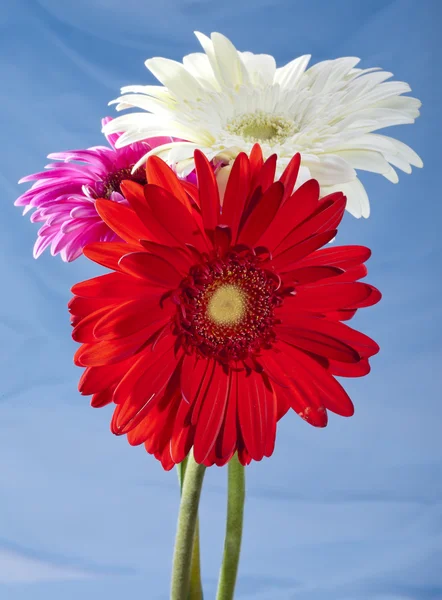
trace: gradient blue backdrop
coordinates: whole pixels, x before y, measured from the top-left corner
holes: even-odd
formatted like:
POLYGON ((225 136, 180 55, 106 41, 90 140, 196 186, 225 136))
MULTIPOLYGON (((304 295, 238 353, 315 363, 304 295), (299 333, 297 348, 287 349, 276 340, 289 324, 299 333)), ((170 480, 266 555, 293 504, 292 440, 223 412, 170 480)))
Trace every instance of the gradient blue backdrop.
MULTIPOLYGON (((71 284, 99 273, 99 268, 83 259, 69 265, 46 255, 36 263, 31 255, 36 230, 12 203, 21 190, 15 182, 23 175, 41 169, 49 152, 101 144, 100 117, 114 112, 106 103, 118 95, 121 85, 154 82, 142 63, 155 54, 175 58, 200 50, 192 31, 222 31, 242 50, 272 53, 280 66, 299 54, 312 53, 314 62, 340 56, 361 56, 363 67, 380 66, 409 83, 423 103, 423 115, 414 126, 397 127, 389 132, 412 146, 422 156, 426 168, 401 177, 397 186, 378 176, 363 176, 372 200, 372 217, 367 221, 345 216, 339 243, 363 243, 373 248, 369 280, 384 292, 382 304, 358 314, 354 324, 379 341, 382 350, 368 378, 346 382, 357 409, 352 420, 331 416, 329 428, 317 431, 292 414, 280 423, 275 456, 247 469, 248 489, 243 553, 237 597, 246 600, 442 600, 441 287, 441 50, 442 1, 438 0, 226 0, 217 3, 206 0, 3 0, 0 12, 2 138, 0 172, 2 192, 1 205, 0 388, 0 594, 1 600, 114 600, 122 598, 167 599, 178 498, 175 472, 165 473, 152 457, 109 434, 110 407, 93 411, 75 389, 81 371, 73 366, 67 301, 71 284)), ((207 600, 213 599, 222 548, 225 511, 225 470, 213 468, 208 473, 201 506, 204 581, 207 600)))

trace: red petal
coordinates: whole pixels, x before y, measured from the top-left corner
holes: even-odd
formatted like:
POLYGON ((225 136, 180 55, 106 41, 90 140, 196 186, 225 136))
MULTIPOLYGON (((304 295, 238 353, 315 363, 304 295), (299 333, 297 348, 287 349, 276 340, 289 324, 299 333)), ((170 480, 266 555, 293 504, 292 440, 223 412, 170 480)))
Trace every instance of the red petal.
POLYGON ((353 403, 341 385, 335 380, 333 376, 313 359, 303 353, 293 348, 286 347, 284 350, 289 353, 290 357, 297 366, 296 371, 296 377, 308 379, 314 384, 319 395, 322 404, 329 410, 342 416, 352 416, 354 413, 353 403))
POLYGON ((260 238, 270 224, 277 213, 283 197, 284 189, 283 185, 279 182, 275 182, 268 188, 267 192, 262 195, 254 209, 250 213, 245 223, 242 227, 238 239, 238 243, 253 246, 260 238))
POLYGON ((172 459, 176 464, 181 463, 189 453, 194 441, 195 426, 191 424, 190 417, 190 406, 186 401, 182 400, 179 406, 175 421, 170 447, 170 451, 172 459))
POLYGON ((269 403, 273 401, 273 393, 272 389, 266 386, 263 377, 253 371, 248 377, 243 370, 238 375, 238 415, 241 431, 245 446, 252 459, 259 461, 265 454, 267 439, 269 431, 265 428, 268 424, 267 412, 269 403))
POLYGON ((229 396, 222 426, 219 433, 216 445, 216 455, 217 459, 216 464, 221 466, 227 462, 231 457, 236 449, 238 437, 237 423, 238 423, 237 411, 238 393, 238 371, 231 371, 230 375, 229 396))
MULTIPOLYGON (((199 380, 197 371, 194 383, 192 383, 190 400, 192 404, 191 423, 196 426, 199 420, 200 412, 205 402, 209 401, 208 399, 211 395, 212 387, 212 383, 215 373, 217 363, 213 360, 207 360, 207 366, 203 374, 199 380)), ((200 367, 201 371, 202 371, 202 367, 200 367)))
POLYGON ((92 408, 100 408, 105 406, 111 403, 112 399, 113 389, 105 389, 105 390, 95 393, 92 398, 91 403, 92 408))
POLYGON ((181 391, 184 401, 191 405, 192 405, 199 393, 204 379, 210 363, 208 360, 199 358, 194 355, 186 355, 184 358, 181 373, 181 391))
POLYGON ((329 365, 328 369, 333 375, 345 377, 361 377, 366 375, 371 371, 368 359, 362 359, 357 363, 352 364, 348 363, 343 363, 332 360, 329 360, 329 365))
POLYGON ((307 315, 300 317, 294 317, 288 326, 295 324, 298 329, 302 329, 306 331, 315 332, 333 338, 354 349, 361 357, 365 358, 375 355, 379 350, 379 346, 372 339, 358 331, 357 331, 342 323, 331 321, 323 318, 307 315))
POLYGON ((310 180, 305 183, 283 204, 269 227, 258 243, 271 249, 275 248, 288 234, 293 228, 300 224, 317 209, 318 205, 320 190, 317 180, 310 180))
POLYGON ((202 221, 200 216, 196 211, 186 207, 174 196, 163 188, 148 183, 144 188, 145 196, 154 216, 163 228, 182 246, 191 244, 201 251, 208 250, 208 242, 203 232, 202 221))
POLYGON ((145 442, 145 449, 150 453, 163 452, 166 445, 169 446, 175 419, 181 400, 180 394, 176 394, 166 401, 164 404, 163 399, 157 404, 152 409, 146 417, 133 429, 127 433, 127 438, 129 443, 135 446, 145 442))
POLYGON ((158 405, 154 405, 151 409, 150 413, 132 429, 127 434, 127 439, 130 445, 135 446, 145 443, 146 450, 151 454, 157 451, 156 439, 155 435, 159 427, 162 427, 161 417, 158 417, 158 405))
POLYGON ((325 312, 348 308, 352 308, 365 301, 371 296, 371 288, 367 284, 359 282, 347 283, 322 282, 315 284, 310 284, 302 286, 297 286, 295 296, 289 298, 284 304, 281 310, 290 320, 290 315, 297 311, 320 312, 325 312))
POLYGON ((249 155, 251 182, 250 191, 252 192, 256 187, 256 182, 259 176, 264 163, 262 152, 262 150, 259 144, 254 144, 251 151, 249 155))
POLYGON ((135 332, 135 334, 116 340, 106 340, 93 343, 87 343, 82 345, 75 354, 74 359, 74 363, 78 366, 103 366, 107 364, 113 364, 122 361, 138 352, 146 343, 152 334, 149 328, 135 332))
POLYGON ((309 378, 302 377, 297 371, 298 365, 289 354, 290 350, 286 351, 286 344, 281 344, 273 348, 278 351, 267 352, 263 358, 264 369, 275 383, 274 388, 279 402, 287 402, 298 415, 310 424, 316 427, 326 427, 328 420, 326 410, 319 397, 316 388, 312 384, 309 378))
POLYGON ((165 471, 169 471, 173 468, 175 467, 175 463, 172 458, 170 449, 169 445, 168 447, 167 445, 161 453, 154 456, 159 460, 160 460, 162 466, 165 471))
POLYGON ((140 250, 140 245, 134 244, 111 242, 95 242, 85 246, 83 250, 84 255, 91 260, 105 267, 117 271, 121 270, 118 264, 119 259, 124 255, 128 253, 140 250))
POLYGON ((190 198, 190 204, 192 205, 198 206, 199 199, 198 194, 198 189, 196 185, 190 182, 182 180, 180 180, 181 185, 190 198))
POLYGON ((140 239, 149 239, 149 230, 132 209, 122 204, 108 200, 102 199, 97 199, 95 203, 96 209, 100 216, 107 225, 124 240, 127 242, 137 243, 140 239))
POLYGON ((284 194, 282 202, 283 205, 292 193, 298 176, 301 159, 301 155, 298 153, 292 157, 289 163, 282 174, 279 180, 284 186, 284 194))
POLYGON ((114 413, 111 427, 113 432, 118 435, 126 433, 135 427, 161 398, 166 389, 177 367, 178 360, 174 353, 174 344, 175 340, 173 336, 167 336, 157 345, 155 353, 149 350, 142 355, 121 380, 114 392, 114 402, 118 405, 114 413))
POLYGON ((68 303, 68 309, 71 314, 77 317, 84 317, 93 312, 103 307, 108 307, 108 309, 112 309, 115 305, 115 300, 107 298, 86 298, 78 296, 74 296, 68 303))
POLYGON ((202 464, 206 459, 214 446, 223 421, 227 402, 230 391, 229 387, 230 379, 220 363, 216 362, 211 383, 201 408, 196 427, 194 445, 194 455, 196 462, 202 464))
POLYGON ((317 282, 326 279, 332 278, 335 282, 339 275, 343 273, 342 270, 336 267, 322 266, 317 266, 315 267, 305 267, 297 268, 285 274, 284 280, 288 279, 291 282, 299 285, 317 282))
POLYGON ((163 160, 155 156, 153 156, 148 159, 146 166, 146 172, 148 184, 154 184, 162 188, 163 188, 180 201, 180 203, 190 211, 191 207, 188 197, 184 189, 182 181, 178 179, 177 175, 173 171, 163 160))
POLYGON ((357 308, 361 308, 371 306, 377 303, 381 300, 382 296, 381 292, 373 286, 366 284, 370 290, 370 294, 365 300, 355 303, 353 306, 357 308))
POLYGON ((174 306, 170 304, 163 306, 160 305, 161 296, 152 296, 141 299, 137 299, 124 303, 105 313, 96 324, 94 328, 94 338, 111 340, 131 335, 142 329, 154 331, 163 325, 168 321, 175 310, 174 306))
POLYGON ((220 213, 220 200, 217 182, 212 168, 206 156, 200 150, 195 150, 194 157, 198 183, 199 197, 199 205, 201 209, 204 227, 207 231, 213 231, 218 224, 218 220, 220 213))
POLYGON ((356 314, 357 310, 358 309, 342 309, 344 310, 333 311, 329 312, 328 310, 325 314, 326 318, 333 321, 346 321, 352 319, 355 314, 356 314))
POLYGON ((193 257, 189 254, 188 250, 175 247, 167 246, 148 241, 141 241, 142 246, 151 254, 156 255, 172 265, 178 271, 183 275, 187 275, 190 268, 194 262, 193 257))
POLYGON ((99 367, 90 367, 86 368, 81 377, 79 382, 78 389, 82 395, 88 395, 105 390, 106 389, 114 386, 127 371, 136 359, 135 357, 131 357, 117 364, 107 365, 99 367))
MULTIPOLYGON (((252 156, 254 149, 253 147, 250 157, 251 169, 252 173, 251 196, 255 190, 260 187, 262 189, 262 193, 265 193, 274 182, 277 162, 277 155, 273 154, 267 159, 259 170, 254 171, 253 163, 254 159, 252 156)), ((259 165, 262 160, 257 156, 259 165)))
POLYGON ((276 397, 277 407, 277 411, 276 420, 278 421, 282 418, 283 418, 290 408, 291 407, 289 402, 286 397, 287 396, 282 395, 278 395, 277 392, 278 386, 274 386, 275 395, 276 397))
MULTIPOLYGON (((368 272, 367 267, 362 264, 354 267, 351 267, 341 272, 341 274, 334 278, 332 282, 353 282, 358 280, 366 276, 368 272)), ((305 267, 308 268, 325 268, 323 267, 305 267)), ((336 267, 327 267, 330 268, 338 268, 336 267)))
POLYGON ((216 227, 214 232, 213 239, 213 243, 215 248, 220 250, 223 255, 228 250, 231 245, 232 240, 232 236, 230 228, 226 226, 221 225, 216 227))
POLYGON ((97 340, 93 332, 96 324, 102 317, 108 313, 109 309, 107 306, 105 306, 83 318, 79 322, 75 327, 72 332, 72 337, 74 341, 82 343, 89 342, 93 342, 97 340))
POLYGON ((183 277, 170 263, 159 257, 145 252, 135 252, 126 255, 121 258, 119 265, 123 271, 136 277, 148 280, 150 283, 170 289, 177 288, 183 277))
POLYGON ((279 339, 308 352, 343 362, 356 363, 360 358, 358 353, 350 346, 333 337, 317 331, 312 331, 306 328, 291 326, 276 326, 275 331, 279 339))
POLYGON ((322 249, 307 257, 301 261, 303 267, 320 265, 335 266, 346 270, 351 267, 357 266, 367 261, 371 255, 371 250, 363 246, 334 246, 322 249))
POLYGON ((224 197, 220 222, 231 229, 232 237, 232 243, 236 243, 238 229, 250 190, 250 166, 248 156, 244 153, 239 153, 233 164, 229 177, 224 197))
POLYGON ((248 466, 251 462, 252 458, 251 457, 248 453, 246 448, 243 446, 238 448, 238 459, 240 463, 244 466, 248 466))
POLYGON ((144 190, 144 186, 132 181, 123 181, 120 187, 125 197, 129 203, 141 220, 145 224, 149 231, 149 236, 143 239, 163 244, 172 245, 176 242, 168 232, 157 220, 154 216, 152 210, 145 197, 144 190))
POLYGON ((272 259, 271 264, 272 266, 281 272, 284 272, 292 270, 298 266, 298 261, 316 250, 328 242, 335 237, 337 230, 332 230, 332 231, 320 233, 312 236, 295 246, 278 255, 277 257, 272 259))
POLYGON ((79 283, 73 286, 71 290, 73 294, 85 298, 93 298, 95 303, 95 298, 105 298, 110 305, 113 299, 118 299, 123 298, 130 299, 134 297, 138 297, 143 294, 148 294, 152 293, 152 289, 147 282, 123 273, 109 273, 79 283))
POLYGON ((261 375, 267 394, 266 409, 264 426, 266 433, 266 441, 264 453, 265 456, 269 457, 273 454, 276 438, 276 434, 278 405, 277 396, 271 384, 266 375, 261 375), (271 394, 269 394, 268 390, 272 390, 271 394))
POLYGON ((277 257, 280 253, 297 245, 314 235, 336 229, 345 211, 346 200, 342 193, 337 193, 335 200, 328 203, 321 201, 321 205, 312 216, 299 225, 293 228, 272 253, 277 257))

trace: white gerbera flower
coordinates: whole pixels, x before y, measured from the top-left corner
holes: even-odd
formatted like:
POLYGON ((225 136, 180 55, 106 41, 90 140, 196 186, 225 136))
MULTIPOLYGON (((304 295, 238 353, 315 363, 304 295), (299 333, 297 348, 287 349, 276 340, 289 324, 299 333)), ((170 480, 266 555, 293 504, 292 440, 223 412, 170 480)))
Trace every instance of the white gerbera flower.
POLYGON ((355 168, 378 173, 395 183, 399 180, 393 166, 409 173, 412 165, 422 168, 422 161, 411 148, 393 138, 371 132, 394 125, 412 123, 419 115, 420 100, 401 95, 410 91, 409 85, 403 82, 385 82, 393 75, 376 68, 363 70, 355 68, 360 59, 352 57, 323 61, 306 70, 310 56, 302 56, 277 69, 273 56, 238 51, 228 39, 219 33, 212 33, 211 37, 195 33, 205 52, 186 55, 181 63, 164 58, 151 58, 144 64, 164 86, 127 86, 120 91, 125 95, 114 101, 118 110, 136 107, 148 112, 128 113, 109 122, 104 129, 106 134, 123 132, 116 145, 120 147, 154 136, 173 136, 188 141, 176 141, 156 148, 148 154, 156 154, 175 167, 179 176, 187 176, 194 168, 193 154, 195 149, 203 151, 209 159, 227 165, 241 151, 249 153, 254 143, 260 143, 265 158, 276 152, 280 174, 295 153, 300 152, 302 157, 302 179, 317 178, 325 194, 340 189, 348 196, 347 209, 356 217, 369 217, 368 195, 357 177, 355 168))

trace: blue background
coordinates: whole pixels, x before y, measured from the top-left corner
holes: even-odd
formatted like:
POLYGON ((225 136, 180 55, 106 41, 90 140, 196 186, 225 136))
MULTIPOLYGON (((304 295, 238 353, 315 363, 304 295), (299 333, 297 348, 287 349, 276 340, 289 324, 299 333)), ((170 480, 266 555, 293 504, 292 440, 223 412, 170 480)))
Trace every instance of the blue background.
MULTIPOLYGON (((312 53, 314 62, 340 56, 361 56, 363 67, 380 66, 411 85, 414 95, 423 101, 423 115, 414 126, 397 127, 388 132, 409 144, 422 156, 426 168, 404 175, 396 186, 377 175, 363 177, 373 204, 369 221, 345 217, 338 242, 367 244, 373 248, 368 280, 383 291, 383 301, 374 308, 363 310, 353 323, 380 342, 381 353, 373 359, 369 377, 345 382, 357 408, 353 419, 331 416, 329 427, 318 431, 291 414, 280 423, 275 456, 247 469, 248 488, 243 553, 237 597, 246 600, 442 600, 441 283, 441 47, 442 2, 438 0, 225 0, 216 3, 205 0, 3 0, 0 16, 2 138, 0 167, 1 197, 0 397, 0 598, 7 600, 111 600, 135 596, 148 600, 167 600, 178 496, 175 472, 165 473, 151 456, 109 433, 110 407, 94 411, 75 388, 81 371, 71 363, 74 349, 67 310, 71 284, 99 273, 99 268, 82 258, 69 266, 47 255, 35 262, 31 254, 37 227, 12 204, 23 188, 15 183, 22 175, 42 169, 47 153, 101 144, 100 118, 114 111, 106 103, 117 96, 121 85, 154 82, 143 65, 145 58, 158 55, 177 59, 200 48, 191 31, 222 31, 242 50, 275 54, 279 66, 300 54, 312 53)), ((214 598, 222 547, 225 513, 225 468, 208 471, 201 507, 204 582, 207 600, 214 598)))

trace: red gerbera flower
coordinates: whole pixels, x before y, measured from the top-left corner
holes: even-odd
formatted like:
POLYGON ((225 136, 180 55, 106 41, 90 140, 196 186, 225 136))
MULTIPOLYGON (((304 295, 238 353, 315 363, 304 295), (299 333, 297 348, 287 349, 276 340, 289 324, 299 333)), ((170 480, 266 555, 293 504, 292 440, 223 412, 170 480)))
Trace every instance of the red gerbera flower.
POLYGON ((345 417, 353 414, 353 403, 334 376, 358 377, 369 373, 368 358, 380 350, 373 340, 340 322, 351 318, 358 308, 375 304, 382 296, 373 286, 357 281, 367 273, 364 264, 371 252, 362 246, 322 247, 335 236, 347 202, 342 192, 319 199, 319 184, 311 179, 292 194, 300 162, 299 154, 294 157, 279 181, 274 182, 276 155, 263 162, 260 146, 255 146, 249 158, 242 152, 234 162, 222 205, 212 168, 202 153, 195 152, 198 186, 182 182, 162 160, 153 156, 147 162, 147 186, 127 180, 120 186, 130 206, 97 199, 96 208, 109 227, 127 243, 93 243, 85 248, 86 257, 114 271, 75 285, 70 305, 75 340, 83 343, 75 355, 75 363, 86 368, 79 385, 81 394, 93 394, 92 406, 99 407, 112 402, 116 404, 111 426, 113 434, 126 434, 131 445, 144 443, 147 451, 155 455, 167 470, 184 459, 193 446, 195 461, 207 465, 225 465, 237 450, 242 465, 273 454, 277 421, 291 408, 310 424, 323 428, 327 423, 327 409, 345 417))

